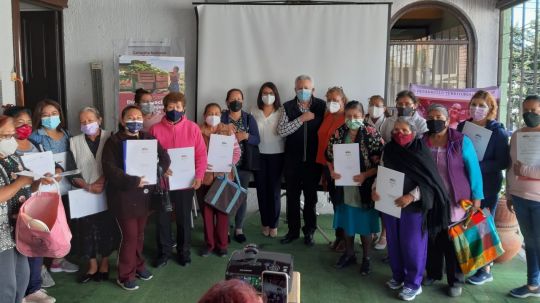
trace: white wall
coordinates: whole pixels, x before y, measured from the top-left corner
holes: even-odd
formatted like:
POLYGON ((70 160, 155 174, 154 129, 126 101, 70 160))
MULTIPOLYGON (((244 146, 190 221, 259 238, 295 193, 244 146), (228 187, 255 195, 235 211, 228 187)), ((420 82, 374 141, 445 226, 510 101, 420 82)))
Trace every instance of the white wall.
POLYGON ((13 53, 12 16, 12 12, 11 1, 4 0, 0 2, 0 67, 1 93, 1 99, 3 104, 15 104, 15 87, 14 82, 11 81, 11 73, 13 69, 13 53))
MULTIPOLYGON (((80 108, 92 104, 89 61, 102 61, 104 68, 104 87, 106 107, 106 121, 110 127, 115 115, 113 111, 116 100, 114 89, 113 42, 133 38, 140 39, 183 38, 186 44, 186 93, 188 114, 192 120, 195 110, 196 56, 196 20, 192 1, 184 0, 91 0, 70 0, 68 9, 64 10, 64 32, 67 96, 69 121, 72 130, 76 130, 78 126, 77 113, 80 108)), ((476 86, 480 87, 497 84, 498 33, 499 12, 495 7, 495 0, 441 0, 461 9, 473 23, 477 37, 477 47, 476 86)), ((392 6, 393 14, 406 5, 418 1, 404 0, 395 0, 392 6)), ((381 2, 387 0, 371 0, 381 2)), ((215 53, 219 57, 219 49, 215 53)))

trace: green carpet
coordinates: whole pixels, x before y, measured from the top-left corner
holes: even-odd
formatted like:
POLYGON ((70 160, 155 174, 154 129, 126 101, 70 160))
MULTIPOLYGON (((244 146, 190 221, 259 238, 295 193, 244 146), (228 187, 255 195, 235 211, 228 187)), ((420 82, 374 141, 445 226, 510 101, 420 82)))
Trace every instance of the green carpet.
MULTIPOLYGON (((388 290, 384 285, 390 277, 390 267, 381 261, 385 253, 374 252, 372 256, 373 273, 365 278, 359 274, 359 265, 336 271, 332 266, 340 255, 330 251, 320 233, 316 234, 317 246, 308 249, 300 239, 290 245, 281 245, 278 240, 266 238, 260 234, 258 214, 249 217, 246 223, 246 233, 249 242, 256 243, 263 250, 292 253, 294 257, 294 269, 301 272, 302 276, 301 294, 303 303, 326 302, 397 302, 397 292, 388 290)), ((192 265, 186 268, 180 266, 171 260, 167 266, 158 270, 148 266, 155 276, 151 281, 139 281, 140 289, 132 292, 124 291, 115 284, 115 265, 111 269, 111 280, 107 282, 90 282, 84 285, 76 283, 76 274, 52 274, 57 284, 48 290, 49 294, 57 298, 57 302, 88 303, 123 302, 127 303, 150 302, 197 302, 198 298, 212 285, 223 278, 227 259, 210 256, 206 258, 199 257, 197 252, 203 245, 202 225, 200 216, 196 221, 196 227, 193 231, 192 265)), ((507 292, 512 288, 523 284, 526 280, 526 268, 524 262, 516 258, 510 262, 494 268, 495 281, 482 286, 465 286, 462 298, 451 299, 445 295, 445 285, 440 283, 425 289, 422 295, 418 296, 415 302, 426 302, 433 303, 438 301, 465 302, 513 302, 534 300, 516 300, 507 296, 507 292)), ((147 226, 145 251, 147 261, 151 261, 155 253, 154 226, 147 226)), ((319 216, 319 224, 329 235, 333 237, 331 215, 319 216)), ((242 248, 236 243, 232 243, 229 252, 242 248)), ((112 264, 116 264, 116 255, 110 259, 112 264)), ((287 231, 283 226, 280 230, 280 236, 287 231)))

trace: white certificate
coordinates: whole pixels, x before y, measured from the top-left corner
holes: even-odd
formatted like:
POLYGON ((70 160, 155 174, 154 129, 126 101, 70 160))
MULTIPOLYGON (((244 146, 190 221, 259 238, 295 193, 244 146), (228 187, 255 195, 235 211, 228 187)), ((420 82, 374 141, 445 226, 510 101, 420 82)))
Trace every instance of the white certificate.
POLYGON ((168 153, 171 159, 171 164, 170 169, 172 172, 172 176, 169 177, 169 189, 172 190, 185 189, 191 187, 195 178, 195 168, 194 151, 194 147, 189 147, 185 148, 181 148, 169 149, 168 153))
MULTIPOLYGON (((67 171, 68 167, 67 166, 67 162, 68 156, 67 152, 61 152, 63 153, 59 153, 53 154, 53 156, 54 162, 58 165, 60 165, 64 171, 67 171)), ((59 183, 60 189, 60 193, 61 195, 65 195, 72 189, 72 185, 71 184, 67 178, 62 178, 60 182, 59 183)), ((54 191, 56 187, 51 187, 51 190, 47 190, 50 191, 54 191)))
POLYGON ((487 146, 492 135, 492 131, 485 128, 477 125, 466 120, 463 130, 463 134, 467 135, 471 140, 473 144, 479 161, 483 160, 487 146))
POLYGON ((540 132, 517 132, 517 160, 527 165, 540 165, 540 132))
POLYGON ((143 177, 147 181, 149 185, 155 185, 157 181, 158 158, 157 149, 158 140, 153 139, 149 140, 128 140, 124 141, 124 162, 126 174, 134 176, 143 177))
POLYGON ((380 197, 380 200, 375 202, 375 209, 376 209, 386 214, 399 218, 401 217, 401 208, 395 205, 395 200, 402 196, 403 196, 403 190, 405 174, 382 166, 378 167, 376 186, 376 190, 380 197))
POLYGON ((26 168, 34 174, 34 181, 42 177, 49 172, 53 176, 55 173, 55 165, 53 157, 53 153, 50 151, 46 152, 32 153, 28 153, 22 156, 21 157, 23 163, 26 168))
POLYGON ((232 167, 233 153, 234 145, 236 140, 234 135, 228 136, 224 135, 212 134, 210 138, 208 153, 208 163, 212 167, 207 171, 216 172, 230 172, 232 167))
POLYGON ((333 145, 334 171, 341 176, 340 179, 335 180, 335 186, 357 186, 362 185, 352 179, 354 176, 360 174, 360 170, 359 145, 358 143, 352 143, 350 144, 337 144, 333 145))
POLYGON ((95 194, 87 191, 83 189, 78 189, 76 190, 72 190, 68 192, 69 198, 69 204, 70 216, 72 219, 79 218, 91 215, 102 212, 107 210, 107 206, 105 192, 99 194, 95 194))

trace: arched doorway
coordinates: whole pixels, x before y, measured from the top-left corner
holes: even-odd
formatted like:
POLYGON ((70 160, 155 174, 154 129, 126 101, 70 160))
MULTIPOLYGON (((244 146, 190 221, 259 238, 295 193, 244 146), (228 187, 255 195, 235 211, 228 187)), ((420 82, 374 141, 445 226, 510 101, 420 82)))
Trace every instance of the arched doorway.
POLYGON ((458 9, 450 5, 435 1, 421 1, 407 6, 396 13, 392 19, 390 38, 388 84, 387 99, 392 106, 394 97, 400 90, 407 89, 410 83, 447 88, 460 88, 471 87, 474 82, 474 65, 475 35, 471 24, 465 15, 458 9))

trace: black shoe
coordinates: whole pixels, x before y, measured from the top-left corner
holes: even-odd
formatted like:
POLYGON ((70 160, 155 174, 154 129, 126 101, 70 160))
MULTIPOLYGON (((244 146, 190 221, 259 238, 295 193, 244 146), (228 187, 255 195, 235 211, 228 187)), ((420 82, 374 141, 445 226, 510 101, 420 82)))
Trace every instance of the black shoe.
POLYGON ((227 257, 228 253, 227 249, 219 249, 217 250, 216 251, 216 255, 219 257, 227 257))
POLYGON ((368 258, 363 258, 362 263, 360 268, 360 272, 362 276, 365 276, 370 274, 371 272, 370 259, 368 258))
POLYGON ((235 234, 234 236, 234 240, 239 243, 243 243, 247 241, 247 240, 246 236, 242 233, 240 234, 235 234))
POLYGON ((209 256, 211 252, 208 248, 205 248, 201 250, 200 255, 202 257, 207 257, 209 256))
POLYGON ((288 234, 284 235, 286 236, 280 240, 280 243, 283 244, 288 244, 299 238, 299 236, 297 235, 292 235, 288 233, 288 234))
POLYGON ((108 281, 109 279, 109 272, 99 272, 99 277, 100 281, 108 281))
POLYGON ((99 281, 99 275, 96 273, 92 274, 86 273, 78 279, 78 282, 81 283, 87 283, 93 280, 96 280, 96 277, 98 280, 96 281, 99 281))
POLYGON ((344 254, 340 256, 340 257, 335 265, 335 268, 340 269, 341 269, 350 265, 355 264, 356 264, 357 260, 355 255, 350 255, 344 254))
POLYGON ((156 268, 160 268, 166 266, 168 262, 168 257, 166 256, 162 256, 158 258, 153 262, 153 266, 156 268))
POLYGON ((431 277, 427 277, 423 279, 422 284, 424 286, 430 286, 434 285, 437 281, 437 279, 429 278, 431 277))
POLYGON ((304 244, 310 247, 314 246, 315 242, 314 241, 313 234, 311 233, 309 233, 304 236, 304 244))
POLYGON ((179 266, 180 265, 184 267, 189 266, 191 263, 191 258, 188 256, 179 256, 178 259, 179 266))

